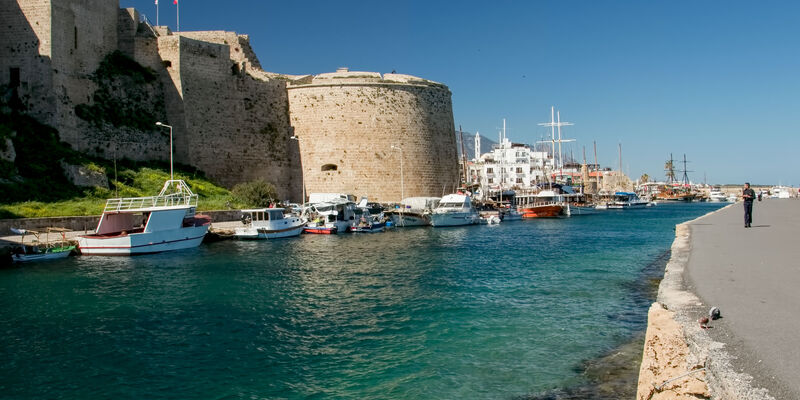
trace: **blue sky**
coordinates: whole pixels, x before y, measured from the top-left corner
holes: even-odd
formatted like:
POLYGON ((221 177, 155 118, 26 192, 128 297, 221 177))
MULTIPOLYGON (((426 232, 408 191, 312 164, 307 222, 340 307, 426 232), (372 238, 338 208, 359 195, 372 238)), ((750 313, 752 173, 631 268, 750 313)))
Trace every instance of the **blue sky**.
MULTIPOLYGON (((800 70, 800 5, 799 1, 489 1, 297 2, 181 0, 181 30, 227 30, 250 35, 251 43, 266 71, 293 74, 319 74, 345 66, 353 70, 406 73, 445 83, 451 89, 455 124, 470 132, 477 132, 495 139, 505 117, 508 137, 515 142, 533 143, 549 132, 536 124, 548 121, 552 105, 561 111, 562 119, 576 125, 564 128, 565 136, 579 140, 571 149, 579 160, 584 146, 591 162, 592 142, 596 140, 600 164, 617 168, 617 145, 622 142, 623 170, 634 178, 644 173, 663 180, 663 165, 672 153, 677 160, 686 153, 692 181, 714 183, 752 183, 800 185, 800 70)), ((120 0, 120 7, 135 7, 155 23, 154 0, 120 0)), ((160 0, 160 23, 175 29, 175 7, 172 0, 160 0)))

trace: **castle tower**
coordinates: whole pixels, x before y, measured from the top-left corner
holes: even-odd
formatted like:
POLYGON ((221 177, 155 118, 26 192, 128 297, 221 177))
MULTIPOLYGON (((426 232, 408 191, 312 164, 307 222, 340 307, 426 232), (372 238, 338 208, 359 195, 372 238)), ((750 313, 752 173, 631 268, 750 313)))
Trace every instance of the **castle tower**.
POLYGON ((440 196, 444 193, 451 193, 460 180, 450 90, 444 85, 408 75, 349 71, 344 68, 336 72, 317 75, 313 79, 291 83, 288 87, 290 119, 295 134, 300 140, 301 161, 307 192, 342 192, 359 196, 368 195, 372 201, 391 202, 402 200, 401 186, 404 186, 405 196, 440 196), (401 185, 401 157, 403 157, 404 179, 401 185))

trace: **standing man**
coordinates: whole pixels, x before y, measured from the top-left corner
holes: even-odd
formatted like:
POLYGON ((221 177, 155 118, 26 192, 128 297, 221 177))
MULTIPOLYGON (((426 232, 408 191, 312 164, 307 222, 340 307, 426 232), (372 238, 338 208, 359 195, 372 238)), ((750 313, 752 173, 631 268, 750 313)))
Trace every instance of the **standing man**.
POLYGON ((751 227, 752 219, 752 211, 753 203, 755 196, 755 192, 750 187, 750 183, 745 183, 742 196, 744 201, 744 218, 745 228, 751 227))

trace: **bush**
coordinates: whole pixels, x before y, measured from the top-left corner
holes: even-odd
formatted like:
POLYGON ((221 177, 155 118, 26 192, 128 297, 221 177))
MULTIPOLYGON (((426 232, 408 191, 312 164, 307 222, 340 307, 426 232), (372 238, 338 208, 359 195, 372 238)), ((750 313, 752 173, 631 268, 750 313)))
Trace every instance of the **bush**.
POLYGON ((272 202, 276 201, 277 197, 276 188, 271 184, 261 179, 253 181, 237 184, 232 190, 232 196, 235 202, 242 204, 245 207, 266 207, 272 202))

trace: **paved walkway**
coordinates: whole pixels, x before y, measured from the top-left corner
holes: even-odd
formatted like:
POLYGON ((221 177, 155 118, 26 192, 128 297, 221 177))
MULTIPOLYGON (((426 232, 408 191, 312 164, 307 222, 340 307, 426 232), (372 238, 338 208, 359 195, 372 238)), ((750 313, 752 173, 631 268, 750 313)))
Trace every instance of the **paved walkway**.
POLYGON ((742 202, 690 224, 691 234, 691 251, 687 271, 690 288, 707 304, 719 307, 724 318, 713 322, 708 334, 715 340, 725 344, 728 353, 735 357, 734 368, 754 377, 753 386, 766 388, 776 399, 800 399, 800 294, 800 200, 769 199, 754 204, 752 228, 744 228, 742 202))

